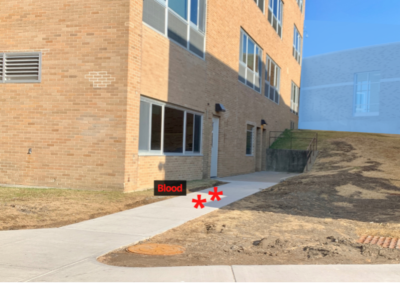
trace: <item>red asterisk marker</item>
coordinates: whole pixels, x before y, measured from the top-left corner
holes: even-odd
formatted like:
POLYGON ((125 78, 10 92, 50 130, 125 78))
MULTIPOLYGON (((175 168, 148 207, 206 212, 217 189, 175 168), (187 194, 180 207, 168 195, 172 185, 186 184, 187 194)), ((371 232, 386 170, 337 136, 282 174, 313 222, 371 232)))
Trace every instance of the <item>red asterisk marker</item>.
POLYGON ((205 199, 201 199, 201 195, 197 195, 197 198, 199 199, 192 199, 192 202, 197 203, 194 206, 197 210, 199 206, 202 208, 206 207, 201 203, 204 203, 208 201, 205 199))
POLYGON ((217 201, 219 201, 222 199, 218 196, 223 194, 223 191, 219 192, 218 191, 218 187, 214 187, 214 192, 209 191, 209 193, 207 194, 212 195, 211 200, 214 201, 216 197, 217 201))

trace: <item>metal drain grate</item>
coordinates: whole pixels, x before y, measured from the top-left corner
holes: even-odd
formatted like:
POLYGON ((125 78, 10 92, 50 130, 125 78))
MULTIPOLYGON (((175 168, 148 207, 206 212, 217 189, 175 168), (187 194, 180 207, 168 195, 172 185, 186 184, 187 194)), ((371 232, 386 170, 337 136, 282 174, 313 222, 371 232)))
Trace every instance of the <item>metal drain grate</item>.
POLYGON ((366 244, 377 245, 384 248, 396 249, 400 249, 400 239, 398 238, 384 237, 376 236, 372 236, 362 235, 358 241, 359 243, 366 244))
POLYGON ((154 255, 158 255, 162 256, 171 255, 176 255, 184 253, 185 249, 184 247, 179 246, 175 245, 159 244, 142 244, 138 245, 132 246, 127 249, 128 252, 137 253, 135 254, 154 255))

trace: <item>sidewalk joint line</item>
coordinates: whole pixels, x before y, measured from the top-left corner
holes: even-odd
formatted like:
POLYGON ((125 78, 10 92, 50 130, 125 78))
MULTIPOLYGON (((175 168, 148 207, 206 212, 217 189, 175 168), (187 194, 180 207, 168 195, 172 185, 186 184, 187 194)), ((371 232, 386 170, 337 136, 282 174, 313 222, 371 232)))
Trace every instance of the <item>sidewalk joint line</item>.
POLYGON ((233 273, 234 282, 237 282, 233 268, 232 264, 230 267, 231 267, 232 275, 233 273))
POLYGON ((74 265, 78 263, 82 262, 91 258, 93 256, 90 256, 75 262, 64 265, 47 272, 33 277, 25 280, 21 282, 28 282, 30 281, 38 278, 49 274, 55 272, 64 268, 66 268, 74 265))

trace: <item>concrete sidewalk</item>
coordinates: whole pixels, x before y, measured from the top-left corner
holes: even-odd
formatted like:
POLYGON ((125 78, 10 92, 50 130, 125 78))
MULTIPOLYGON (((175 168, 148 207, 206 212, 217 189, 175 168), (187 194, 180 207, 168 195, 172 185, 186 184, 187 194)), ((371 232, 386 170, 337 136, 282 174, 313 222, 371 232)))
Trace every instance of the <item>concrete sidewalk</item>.
POLYGON ((144 206, 99 218, 55 229, 43 229, 0 232, 0 281, 15 281, 90 282, 115 282, 119 281, 166 282, 191 281, 195 282, 274 281, 400 281, 400 265, 339 265, 303 266, 299 265, 263 266, 200 266, 180 267, 130 268, 109 266, 96 261, 97 257, 117 248, 138 242, 178 226, 188 221, 206 214, 275 184, 282 179, 294 174, 270 173, 265 172, 221 179, 230 183, 219 187, 225 194, 220 202, 207 202, 204 209, 194 209, 191 200, 198 194, 209 200, 206 190, 144 206))
MULTIPOLYGON (((230 178, 224 179, 230 183, 218 187, 224 192, 221 201, 210 202, 209 189, 170 199, 114 214, 55 229, 47 229, 12 231, 6 231, 0 232, 0 281, 27 281, 31 280, 40 281, 74 281, 79 279, 81 273, 71 273, 76 269, 81 272, 81 267, 88 265, 94 269, 94 274, 85 274, 88 280, 99 281, 99 276, 103 274, 96 270, 107 271, 103 277, 110 277, 109 281, 118 281, 119 268, 102 265, 96 261, 97 257, 112 250, 144 240, 178 226, 252 194, 276 184, 276 177, 281 177, 280 172, 269 176, 254 182, 250 182, 252 174, 234 180, 230 178), (199 194, 208 201, 203 209, 195 209, 192 200, 199 194)), ((211 268, 195 268, 200 271, 211 268)), ((211 269, 219 271, 216 267, 211 269)), ((196 275, 189 272, 188 275, 196 275)), ((136 271, 132 274, 138 275, 136 271)))

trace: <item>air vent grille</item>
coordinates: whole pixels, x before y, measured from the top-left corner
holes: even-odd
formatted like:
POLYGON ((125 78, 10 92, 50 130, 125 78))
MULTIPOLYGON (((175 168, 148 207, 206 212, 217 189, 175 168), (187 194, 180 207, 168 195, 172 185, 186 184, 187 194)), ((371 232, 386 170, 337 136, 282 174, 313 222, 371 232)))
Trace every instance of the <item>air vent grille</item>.
POLYGON ((5 55, 3 59, 4 61, 4 70, 2 70, 4 82, 40 82, 40 76, 41 62, 40 53, 10 53, 5 55))
POLYGON ((3 80, 3 60, 4 54, 0 54, 0 82, 4 81, 3 80))

